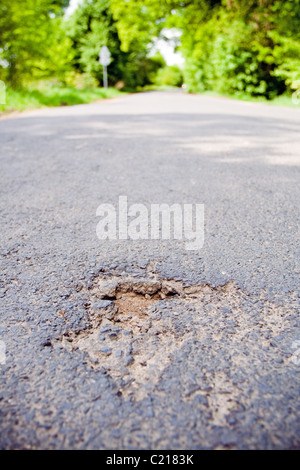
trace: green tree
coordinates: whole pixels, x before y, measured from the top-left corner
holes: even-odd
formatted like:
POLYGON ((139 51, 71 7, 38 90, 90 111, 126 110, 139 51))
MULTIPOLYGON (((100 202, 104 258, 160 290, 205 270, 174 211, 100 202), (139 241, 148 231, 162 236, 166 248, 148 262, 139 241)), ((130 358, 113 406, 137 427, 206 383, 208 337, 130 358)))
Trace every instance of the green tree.
POLYGON ((173 66, 167 66, 159 70, 156 77, 155 82, 157 85, 161 85, 179 87, 182 85, 183 81, 183 77, 181 69, 176 65, 171 65, 173 66))
POLYGON ((284 2, 277 0, 168 0, 164 2, 156 0, 112 0, 112 8, 117 22, 123 49, 126 50, 137 37, 150 38, 159 34, 166 27, 176 27, 181 30, 181 50, 186 60, 185 77, 188 87, 191 91, 214 90, 229 93, 237 92, 270 98, 280 94, 293 85, 299 74, 300 53, 300 0, 288 0, 284 2))
MULTIPOLYGON (((190 91, 215 90, 224 93, 239 93, 270 98, 294 87, 299 83, 300 57, 300 0, 178 0, 85 0, 67 22, 62 16, 69 0, 0 0, 0 78, 16 87, 33 80, 54 76, 67 81, 72 67, 74 74, 89 78, 91 83, 102 83, 102 68, 97 59, 101 46, 105 44, 111 49, 113 61, 109 67, 110 84, 123 81, 128 89, 154 82, 158 71, 165 66, 159 57, 148 57, 155 38, 163 36, 165 28, 177 28, 181 33, 181 51, 186 60, 184 79, 190 91)), ((175 81, 175 71, 168 68, 159 72, 158 81, 175 81)))
POLYGON ((190 6, 181 14, 182 40, 182 48, 187 61, 186 74, 186 80, 190 89, 195 91, 208 89, 224 92, 234 93, 238 92, 270 98, 285 91, 292 83, 299 73, 300 58, 299 27, 299 17, 300 13, 299 0, 289 0, 284 2, 271 0, 226 0, 214 4, 205 2, 206 5, 197 13, 196 2, 191 2, 190 6))
POLYGON ((63 74, 69 66, 70 58, 70 41, 66 37, 61 26, 62 9, 67 6, 68 2, 64 0, 26 0, 26 2, 19 0, 0 0, 0 74, 11 86, 17 87, 33 80, 63 74))
POLYGON ((74 59, 73 63, 76 70, 97 79, 98 83, 102 83, 103 77, 103 71, 98 59, 100 49, 103 45, 107 45, 112 55, 112 61, 108 68, 109 74, 109 83, 114 84, 120 81, 124 81, 126 88, 133 88, 150 83, 154 71, 161 66, 157 60, 148 57, 149 49, 149 44, 145 43, 143 38, 139 37, 135 37, 128 49, 122 50, 118 27, 111 8, 111 2, 108 0, 85 0, 74 13, 70 19, 68 25, 68 35, 73 40, 74 55, 74 59))

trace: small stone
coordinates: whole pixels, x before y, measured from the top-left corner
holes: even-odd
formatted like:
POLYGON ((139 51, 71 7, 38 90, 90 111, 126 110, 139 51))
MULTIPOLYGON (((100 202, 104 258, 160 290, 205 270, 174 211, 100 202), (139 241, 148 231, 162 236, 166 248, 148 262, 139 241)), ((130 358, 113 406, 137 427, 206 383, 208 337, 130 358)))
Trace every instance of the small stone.
POLYGON ((100 352, 105 355, 108 356, 112 354, 112 349, 108 347, 102 347, 101 349, 100 347, 100 352))
POLYGON ((126 366, 128 366, 133 363, 133 359, 132 356, 126 356, 123 360, 123 364, 126 366))
POLYGON ((125 336, 131 335, 131 331, 127 330, 123 330, 123 335, 127 335, 125 336))
POLYGON ((100 297, 102 299, 106 297, 113 298, 116 296, 116 292, 118 285, 119 284, 115 281, 110 280, 110 281, 103 281, 99 287, 99 291, 98 293, 100 297))
POLYGON ((113 339, 118 337, 118 334, 115 332, 113 332, 109 334, 109 336, 112 340, 113 339))
POLYGON ((209 406, 208 400, 207 400, 206 396, 198 394, 194 397, 193 402, 194 404, 198 404, 203 405, 207 407, 209 406))
POLYGON ((109 326, 106 326, 104 327, 100 330, 100 334, 103 334, 112 330, 111 329, 109 326))
POLYGON ((145 279, 145 280, 138 281, 134 281, 134 282, 132 286, 134 292, 140 294, 147 296, 145 295, 150 295, 150 296, 156 293, 161 287, 161 285, 160 281, 152 280, 145 279))
POLYGON ((235 418, 231 416, 227 416, 226 419, 226 420, 228 424, 233 425, 237 422, 235 418))
POLYGON ((109 307, 113 307, 114 305, 115 304, 111 301, 107 300, 100 300, 96 302, 91 306, 91 310, 95 312, 98 310, 103 309, 105 309, 109 307))
POLYGON ((150 417, 148 418, 154 417, 154 412, 152 408, 148 408, 150 409, 147 409, 145 413, 145 417, 150 417))

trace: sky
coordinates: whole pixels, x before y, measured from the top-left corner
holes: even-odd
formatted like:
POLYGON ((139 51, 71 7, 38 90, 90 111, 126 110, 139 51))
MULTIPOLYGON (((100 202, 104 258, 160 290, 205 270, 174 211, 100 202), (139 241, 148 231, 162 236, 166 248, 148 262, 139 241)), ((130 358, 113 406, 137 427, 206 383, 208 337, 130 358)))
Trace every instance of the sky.
MULTIPOLYGON (((157 40, 153 48, 153 52, 159 50, 165 59, 168 65, 183 65, 184 61, 182 55, 178 52, 174 53, 175 39, 179 33, 173 30, 169 31, 165 31, 165 36, 168 37, 168 41, 161 39, 157 40)), ((77 7, 83 0, 70 0, 70 4, 66 12, 67 16, 71 14, 75 11, 77 7)))
POLYGON ((66 12, 68 15, 73 13, 76 9, 78 5, 82 0, 70 0, 70 2, 69 6, 66 11, 66 12))

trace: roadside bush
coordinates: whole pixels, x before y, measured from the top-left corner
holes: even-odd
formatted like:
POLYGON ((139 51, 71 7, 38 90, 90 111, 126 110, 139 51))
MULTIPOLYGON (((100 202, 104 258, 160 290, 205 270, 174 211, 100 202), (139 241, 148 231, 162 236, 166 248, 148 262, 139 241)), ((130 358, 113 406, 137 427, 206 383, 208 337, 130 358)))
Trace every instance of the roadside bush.
POLYGON ((183 81, 183 75, 181 70, 178 66, 174 65, 170 66, 167 66, 159 70, 156 77, 155 82, 157 85, 162 86, 174 86, 179 87, 182 85, 183 81))

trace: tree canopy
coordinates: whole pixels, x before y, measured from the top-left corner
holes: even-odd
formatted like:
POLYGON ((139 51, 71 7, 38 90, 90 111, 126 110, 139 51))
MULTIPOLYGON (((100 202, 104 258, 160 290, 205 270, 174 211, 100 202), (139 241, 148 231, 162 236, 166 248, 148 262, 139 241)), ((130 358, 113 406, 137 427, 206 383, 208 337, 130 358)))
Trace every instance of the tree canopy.
POLYGON ((167 65, 160 55, 152 57, 150 53, 153 42, 169 28, 176 28, 181 34, 179 47, 185 60, 184 79, 189 91, 214 90, 223 93, 242 93, 270 98, 292 89, 299 80, 300 58, 300 0, 180 0, 84 0, 69 19, 63 15, 68 4, 68 0, 0 0, 0 78, 15 87, 23 85, 30 81, 53 77, 64 82, 77 75, 87 78, 87 84, 102 84, 102 69, 98 60, 100 47, 105 44, 112 52, 112 62, 109 68, 110 85, 122 82, 128 89, 156 82, 157 78, 177 76, 177 83, 182 83, 177 71, 170 69, 158 72, 167 65))
POLYGON ((158 57, 149 58, 149 44, 143 40, 138 35, 133 38, 128 48, 122 47, 119 30, 119 26, 113 14, 109 0, 95 0, 91 1, 85 0, 79 7, 69 21, 67 25, 67 35, 71 38, 73 43, 74 57, 73 64, 75 69, 88 75, 94 78, 100 83, 102 82, 102 67, 98 60, 99 53, 101 46, 107 45, 112 55, 112 61, 109 67, 109 79, 111 84, 123 81, 127 88, 132 88, 148 84, 151 80, 151 76, 162 64, 158 57))
POLYGON ((70 3, 65 0, 16 0, 0 0, 0 77, 8 81, 11 85, 16 86, 34 79, 44 78, 55 75, 61 76, 68 67, 71 51, 71 44, 66 36, 62 27, 62 17, 63 9, 70 3))

